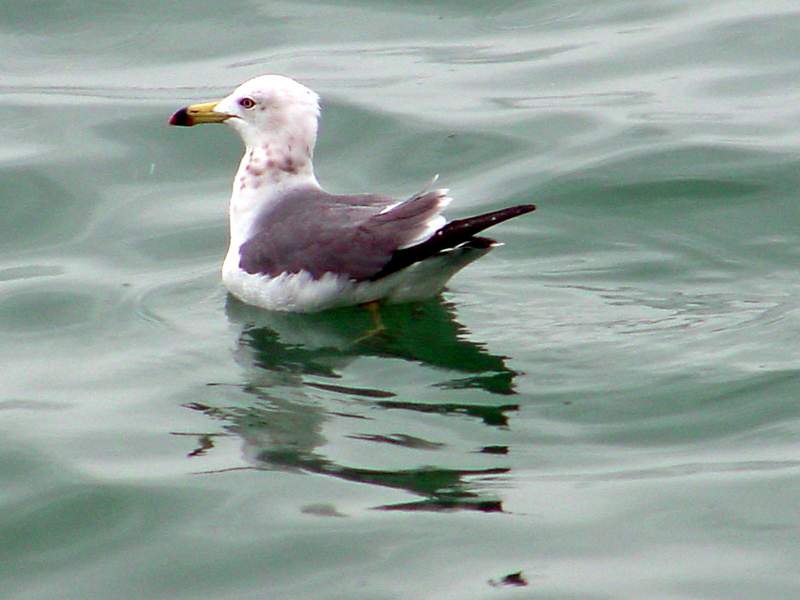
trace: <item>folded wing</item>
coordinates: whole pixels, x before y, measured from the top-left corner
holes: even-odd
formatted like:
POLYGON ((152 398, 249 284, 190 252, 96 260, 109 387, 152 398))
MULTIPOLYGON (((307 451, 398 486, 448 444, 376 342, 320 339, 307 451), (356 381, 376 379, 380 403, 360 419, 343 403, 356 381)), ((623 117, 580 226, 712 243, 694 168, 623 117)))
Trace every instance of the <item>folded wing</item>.
POLYGON ((328 272, 357 281, 376 280, 421 261, 469 242, 479 231, 505 220, 534 209, 533 205, 523 205, 446 224, 440 213, 450 200, 446 190, 435 190, 418 194, 401 203, 384 196, 366 195, 346 196, 329 194, 317 189, 303 189, 290 192, 273 204, 257 221, 251 238, 240 247, 240 268, 249 273, 273 276, 304 271, 318 279, 328 272))

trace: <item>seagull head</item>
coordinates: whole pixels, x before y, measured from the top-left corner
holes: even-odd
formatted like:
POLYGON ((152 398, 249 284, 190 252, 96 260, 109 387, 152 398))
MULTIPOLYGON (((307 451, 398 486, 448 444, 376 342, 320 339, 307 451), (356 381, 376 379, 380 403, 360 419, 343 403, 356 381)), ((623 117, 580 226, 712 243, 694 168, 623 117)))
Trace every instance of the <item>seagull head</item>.
POLYGON ((192 105, 179 109, 169 120, 169 125, 184 126, 223 122, 233 127, 239 134, 248 148, 272 146, 276 150, 307 154, 310 160, 316 140, 320 111, 318 94, 290 78, 278 75, 264 75, 250 80, 242 84, 222 100, 192 105))

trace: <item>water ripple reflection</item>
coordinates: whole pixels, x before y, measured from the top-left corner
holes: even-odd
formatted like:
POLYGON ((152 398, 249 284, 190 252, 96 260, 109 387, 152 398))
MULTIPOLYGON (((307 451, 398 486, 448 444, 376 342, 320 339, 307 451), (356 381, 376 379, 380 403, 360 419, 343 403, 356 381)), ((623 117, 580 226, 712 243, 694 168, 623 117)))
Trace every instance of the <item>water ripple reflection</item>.
MULTIPOLYGON (((354 361, 373 358, 400 360, 431 367, 448 378, 433 385, 457 394, 458 390, 476 388, 500 397, 513 395, 516 372, 505 365, 506 357, 490 354, 481 344, 466 339, 467 329, 455 320, 454 307, 438 300, 413 306, 382 307, 382 330, 375 332, 369 313, 352 308, 323 316, 269 313, 253 309, 230 298, 227 306, 228 318, 240 328, 236 357, 251 378, 238 388, 252 399, 247 405, 231 406, 193 402, 183 405, 222 423, 224 433, 190 433, 199 441, 190 458, 213 452, 217 435, 238 436, 249 468, 312 473, 365 484, 403 490, 423 499, 377 506, 385 510, 439 511, 460 510, 503 512, 502 501, 484 490, 495 476, 508 474, 509 468, 501 463, 509 448, 499 443, 465 451, 449 448, 447 443, 404 431, 379 431, 384 427, 403 422, 375 413, 376 409, 459 418, 473 418, 490 427, 504 429, 519 405, 506 403, 424 402, 405 399, 393 381, 386 381, 384 389, 355 387, 329 381, 342 379, 342 371, 354 361), (495 462, 493 466, 478 468, 404 464, 392 469, 347 464, 354 461, 336 458, 343 445, 359 443, 355 461, 371 456, 370 447, 401 448, 410 451, 408 461, 416 463, 418 453, 447 452, 446 462, 495 462), (377 431, 363 431, 365 423, 377 426, 377 431)), ((225 384, 211 384, 224 395, 225 384)))

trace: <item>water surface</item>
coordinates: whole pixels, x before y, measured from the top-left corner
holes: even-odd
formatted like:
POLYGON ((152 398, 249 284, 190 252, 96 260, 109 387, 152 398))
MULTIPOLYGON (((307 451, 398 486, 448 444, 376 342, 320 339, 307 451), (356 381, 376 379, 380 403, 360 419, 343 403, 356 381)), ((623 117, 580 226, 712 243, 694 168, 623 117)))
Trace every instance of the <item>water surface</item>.
POLYGON ((797 598, 800 592, 798 537, 800 308, 796 299, 800 176, 797 90, 800 15, 794 3, 682 2, 370 2, 332 2, 51 3, 10 1, 0 12, 0 44, 6 69, 0 88, 0 282, 0 581, 10 598, 505 598, 797 598), (319 178, 330 191, 411 194, 437 172, 456 198, 448 213, 454 217, 533 200, 540 210, 493 231, 505 245, 458 275, 440 299, 384 309, 385 332, 372 336, 369 315, 352 309, 310 316, 269 314, 227 298, 217 274, 227 243, 225 203, 241 146, 228 128, 169 129, 165 119, 183 103, 218 98, 245 79, 267 72, 287 73, 319 91, 325 104, 316 164, 319 178))

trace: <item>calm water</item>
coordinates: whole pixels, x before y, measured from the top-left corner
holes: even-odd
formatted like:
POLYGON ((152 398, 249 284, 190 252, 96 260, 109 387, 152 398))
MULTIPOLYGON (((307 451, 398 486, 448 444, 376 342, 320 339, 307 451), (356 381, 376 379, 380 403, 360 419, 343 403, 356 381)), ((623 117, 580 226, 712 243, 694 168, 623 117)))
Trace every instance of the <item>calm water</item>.
POLYGON ((294 599, 506 598, 607 599, 799 598, 800 458, 799 137, 800 9, 795 2, 678 1, 397 2, 34 2, 11 0, 0 7, 0 359, 0 584, 3 598, 294 599), (330 191, 410 194, 437 172, 455 196, 452 217, 534 200, 540 211, 495 229, 505 246, 461 273, 439 300, 384 310, 385 333, 365 338, 371 322, 361 310, 297 317, 257 312, 227 298, 217 275, 227 242, 225 203, 241 144, 224 126, 181 130, 165 126, 171 111, 188 102, 218 98, 244 79, 267 72, 288 73, 319 91, 326 101, 316 170, 330 191))

